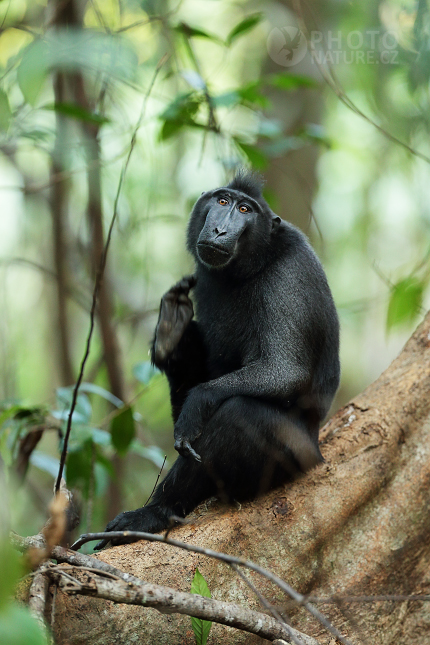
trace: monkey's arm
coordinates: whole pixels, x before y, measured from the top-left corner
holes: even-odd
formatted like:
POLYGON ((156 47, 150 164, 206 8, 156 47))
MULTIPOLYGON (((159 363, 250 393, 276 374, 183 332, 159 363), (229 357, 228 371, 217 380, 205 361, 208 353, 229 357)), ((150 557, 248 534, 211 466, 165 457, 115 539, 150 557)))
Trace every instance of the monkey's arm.
POLYGON ((193 306, 188 294, 190 290, 195 284, 196 280, 194 276, 186 276, 169 290, 161 300, 159 317, 151 347, 151 357, 152 363, 165 373, 169 382, 173 420, 176 422, 182 409, 183 404, 191 388, 206 380, 206 352, 198 324, 192 320, 193 314, 193 306))
POLYGON ((175 425, 175 449, 184 456, 189 456, 189 445, 204 431, 204 427, 208 419, 212 417, 221 404, 231 397, 242 396, 257 398, 287 406, 308 389, 311 379, 310 371, 292 361, 280 361, 278 356, 276 359, 263 359, 252 363, 240 369, 213 380, 198 385, 190 390, 177 421, 175 425))

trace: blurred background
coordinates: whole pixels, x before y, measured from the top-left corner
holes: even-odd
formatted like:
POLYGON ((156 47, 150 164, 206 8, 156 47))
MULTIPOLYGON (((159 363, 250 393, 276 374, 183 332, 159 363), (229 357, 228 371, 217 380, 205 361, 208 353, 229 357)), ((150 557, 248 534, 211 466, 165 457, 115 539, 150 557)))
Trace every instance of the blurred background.
POLYGON ((0 464, 9 483, 10 527, 24 535, 38 532, 44 522, 56 475, 72 393, 86 349, 95 279, 114 215, 105 273, 99 293, 94 332, 73 422, 66 471, 67 486, 78 491, 82 520, 75 533, 101 529, 118 511, 140 507, 150 495, 166 454, 166 469, 175 460, 167 381, 149 365, 148 351, 162 294, 193 266, 184 246, 189 211, 200 193, 229 181, 238 167, 255 168, 265 176, 265 196, 277 214, 299 226, 309 237, 326 270, 340 316, 342 378, 335 409, 361 391, 389 365, 426 311, 428 302, 430 224, 429 75, 430 14, 426 1, 391 0, 354 2, 219 0, 0 0, 0 464))

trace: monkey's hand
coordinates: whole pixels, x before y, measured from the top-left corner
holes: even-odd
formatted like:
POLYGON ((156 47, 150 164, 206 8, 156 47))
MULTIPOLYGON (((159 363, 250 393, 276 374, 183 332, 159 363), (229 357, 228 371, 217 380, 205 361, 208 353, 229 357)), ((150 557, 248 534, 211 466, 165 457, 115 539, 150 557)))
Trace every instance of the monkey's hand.
POLYGON ((171 288, 163 297, 161 301, 159 317, 155 332, 152 350, 152 361, 158 368, 162 369, 166 361, 171 355, 177 346, 194 314, 192 302, 188 296, 189 292, 196 284, 196 277, 192 275, 185 277, 171 288))
POLYGON ((174 448, 184 457, 192 457, 197 461, 202 462, 201 457, 192 445, 201 435, 204 429, 206 423, 215 410, 214 403, 204 390, 200 384, 189 392, 175 425, 174 432, 175 443, 174 448))
MULTIPOLYGON (((165 517, 158 513, 156 508, 150 506, 146 506, 132 511, 128 511, 120 513, 111 521, 106 526, 105 532, 118 531, 136 531, 150 533, 154 533, 158 532, 166 527, 168 523, 166 523, 165 517)), ((107 538, 100 541, 95 545, 94 550, 99 550, 105 547, 111 542, 112 546, 130 543, 135 541, 139 538, 124 536, 125 537, 111 539, 107 538)))

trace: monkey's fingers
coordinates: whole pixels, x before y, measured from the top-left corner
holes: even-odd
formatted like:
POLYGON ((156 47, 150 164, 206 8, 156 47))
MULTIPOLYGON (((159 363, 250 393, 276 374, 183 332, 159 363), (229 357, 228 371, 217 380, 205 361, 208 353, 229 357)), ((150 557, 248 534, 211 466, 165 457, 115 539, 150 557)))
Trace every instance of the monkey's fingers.
POLYGON ((192 456, 197 462, 201 463, 201 458, 199 454, 193 449, 188 440, 184 439, 179 439, 175 441, 174 447, 182 457, 188 457, 192 456))

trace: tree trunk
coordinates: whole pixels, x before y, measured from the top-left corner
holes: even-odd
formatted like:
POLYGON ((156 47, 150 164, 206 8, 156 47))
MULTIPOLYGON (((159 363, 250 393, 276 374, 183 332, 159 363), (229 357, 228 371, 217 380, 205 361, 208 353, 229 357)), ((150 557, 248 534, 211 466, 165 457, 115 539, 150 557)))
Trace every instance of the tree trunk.
MULTIPOLYGON (((217 503, 209 503, 196 509, 192 524, 176 529, 169 535, 183 541, 247 558, 273 571, 302 593, 325 597, 337 594, 341 596, 430 593, 430 503, 429 496, 430 470, 430 313, 399 356, 374 384, 337 413, 321 432, 322 451, 326 462, 299 480, 239 508, 223 508, 217 503)), ((56 597, 54 625, 57 645, 129 643, 190 644, 195 642, 189 618, 87 597, 69 597, 58 591, 56 597)), ((208 582, 213 598, 257 609, 259 605, 253 593, 227 565, 162 544, 140 542, 107 550, 98 557, 145 580, 189 592, 196 565, 208 582)), ((391 645, 425 645, 430 643, 430 604, 420 601, 366 603, 362 602, 322 604, 318 606, 354 644, 391 645)), ((336 642, 301 608, 292 607, 283 593, 266 580, 253 573, 249 576, 266 598, 289 614, 294 627, 330 645, 336 642)), ((262 639, 214 623, 207 644, 259 643, 262 639)))

